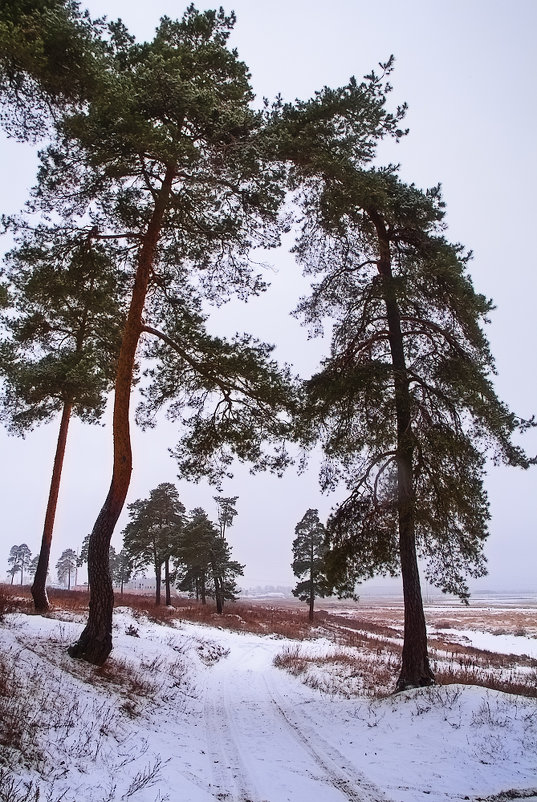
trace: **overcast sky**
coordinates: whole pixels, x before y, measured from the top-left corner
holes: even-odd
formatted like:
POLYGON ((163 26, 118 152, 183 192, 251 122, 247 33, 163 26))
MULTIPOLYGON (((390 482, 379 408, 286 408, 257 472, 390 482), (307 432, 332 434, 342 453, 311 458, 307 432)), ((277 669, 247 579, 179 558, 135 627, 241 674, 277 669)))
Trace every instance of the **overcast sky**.
MULTIPOLYGON (((323 86, 343 86, 352 74, 360 78, 392 54, 396 57, 391 104, 408 103, 407 124, 411 133, 398 145, 382 146, 380 160, 400 163, 402 178, 423 188, 442 182, 451 241, 460 241, 475 252, 471 272, 477 289, 495 300, 497 306, 488 333, 499 369, 496 384, 500 397, 524 418, 536 411, 536 309, 537 281, 535 246, 537 166, 535 149, 537 69, 534 58, 537 4, 534 0, 452 0, 448 3, 437 0, 330 0, 239 0, 224 9, 237 12, 237 25, 231 41, 251 70, 254 90, 259 99, 281 93, 285 100, 306 99, 323 86)), ((290 567, 294 527, 308 507, 317 507, 324 518, 338 498, 319 494, 315 468, 300 478, 292 470, 281 480, 268 476, 249 477, 248 469, 239 465, 235 479, 224 486, 225 495, 239 495, 238 516, 229 534, 235 558, 246 565, 244 586, 295 583, 290 567)), ((474 585, 475 589, 536 590, 536 507, 537 469, 530 471, 491 467, 487 482, 491 505, 491 534, 486 548, 490 575, 474 585)), ((26 542, 34 554, 38 552, 58 426, 58 420, 19 439, 1 433, 2 451, 0 574, 3 578, 10 546, 26 542)), ((73 422, 68 443, 51 560, 53 569, 63 548, 79 547, 85 534, 90 531, 109 487, 111 465, 111 428, 86 426, 73 422)), ((215 332, 230 333, 242 329, 277 345, 276 356, 297 366, 305 375, 314 368, 322 352, 321 344, 308 342, 304 331, 288 314, 306 287, 288 252, 273 253, 272 287, 264 298, 218 311, 214 319, 215 332)), ((174 427, 165 421, 156 431, 134 434, 134 470, 128 501, 147 496, 152 488, 165 480, 177 483, 187 509, 201 505, 214 517, 213 489, 177 481, 175 465, 166 450, 176 442, 174 427)), ((28 147, 4 139, 0 140, 0 205, 2 213, 20 210, 35 175, 36 158, 28 147)), ((161 15, 181 16, 184 5, 166 0, 93 0, 86 4, 93 16, 121 17, 138 39, 149 39, 161 15)), ((537 437, 534 432, 523 440, 530 453, 537 453, 537 437)), ((124 512, 112 542, 121 548, 120 532, 127 520, 124 512)))

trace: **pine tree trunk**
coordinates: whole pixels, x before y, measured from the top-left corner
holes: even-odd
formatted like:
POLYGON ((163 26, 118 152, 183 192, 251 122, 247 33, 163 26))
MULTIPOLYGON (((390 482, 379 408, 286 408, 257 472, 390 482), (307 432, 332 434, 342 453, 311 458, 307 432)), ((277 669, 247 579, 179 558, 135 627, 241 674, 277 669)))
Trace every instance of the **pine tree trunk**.
POLYGON ((378 213, 370 210, 369 215, 376 229, 379 243, 379 254, 378 269, 382 278, 394 379, 395 404, 397 423, 397 475, 399 546, 401 570, 403 585, 404 615, 404 638, 401 669, 396 686, 397 692, 411 687, 420 687, 434 684, 434 676, 429 665, 426 626, 421 591, 416 549, 415 528, 415 505, 413 463, 414 446, 411 417, 411 404, 399 308, 391 268, 391 258, 389 237, 381 217, 378 213))
POLYGON ((223 594, 221 588, 221 580, 217 573, 216 569, 213 566, 213 576, 215 588, 215 597, 217 613, 222 615, 223 611, 223 607, 222 598, 223 594))
POLYGON ((136 352, 142 329, 143 312, 151 270, 175 171, 175 166, 169 166, 141 247, 129 310, 123 333, 116 374, 113 421, 113 438, 114 450, 112 480, 108 494, 91 534, 88 552, 88 572, 90 587, 90 596, 88 621, 77 643, 72 645, 68 651, 71 656, 84 659, 91 663, 102 665, 106 660, 112 648, 112 620, 114 599, 109 567, 109 547, 115 526, 123 508, 130 483, 132 464, 129 418, 130 399, 136 352))
POLYGON ((310 622, 313 622, 314 618, 314 575, 313 571, 314 557, 314 550, 313 537, 310 533, 310 585, 309 608, 309 613, 308 617, 310 622))
POLYGON ((63 408, 59 431, 44 524, 41 546, 37 567, 31 589, 35 610, 39 612, 47 612, 50 607, 46 589, 46 583, 50 558, 51 545, 62 471, 69 425, 72 407, 72 401, 66 401, 63 408))
POLYGON ((412 687, 420 687, 434 684, 434 675, 430 667, 428 656, 426 626, 421 591, 417 560, 414 535, 405 524, 400 525, 400 555, 403 584, 404 604, 404 637, 401 670, 396 686, 397 692, 412 687))
POLYGON ((156 606, 160 606, 161 602, 161 565, 155 565, 155 576, 156 580, 155 597, 155 602, 156 606))
POLYGON ((170 581, 169 560, 168 556, 165 561, 165 589, 166 605, 171 607, 171 592, 170 581))

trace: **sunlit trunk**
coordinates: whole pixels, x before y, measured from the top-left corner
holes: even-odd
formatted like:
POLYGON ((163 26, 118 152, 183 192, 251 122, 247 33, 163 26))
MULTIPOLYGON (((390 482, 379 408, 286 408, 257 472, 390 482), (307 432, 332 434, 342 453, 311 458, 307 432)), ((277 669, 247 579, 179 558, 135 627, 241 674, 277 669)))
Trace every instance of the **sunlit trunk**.
POLYGON ((55 456, 43 531, 40 552, 36 571, 31 589, 35 609, 39 612, 47 612, 50 606, 46 590, 46 583, 48 572, 53 531, 63 465, 68 431, 72 407, 71 401, 66 401, 63 408, 55 456))
POLYGON ((141 247, 128 315, 125 324, 116 372, 113 419, 113 440, 114 450, 112 480, 107 497, 95 524, 89 541, 88 558, 88 572, 90 588, 89 614, 87 623, 78 641, 69 648, 69 654, 101 666, 112 650, 112 621, 114 598, 109 566, 109 549, 113 532, 124 505, 130 483, 132 468, 132 456, 129 419, 130 400, 136 352, 142 329, 143 312, 149 280, 164 216, 176 168, 169 166, 159 194, 141 247))

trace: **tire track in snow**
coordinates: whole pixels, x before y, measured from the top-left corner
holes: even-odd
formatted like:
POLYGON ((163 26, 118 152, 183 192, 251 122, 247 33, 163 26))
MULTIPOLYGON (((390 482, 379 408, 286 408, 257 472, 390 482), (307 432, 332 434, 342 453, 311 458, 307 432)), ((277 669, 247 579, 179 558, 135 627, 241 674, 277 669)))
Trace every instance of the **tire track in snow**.
POLYGON ((306 716, 302 715, 299 722, 296 713, 292 712, 275 686, 274 682, 265 673, 264 677, 267 690, 275 707, 296 739, 310 752, 314 759, 330 778, 334 786, 340 790, 350 802, 391 802, 382 790, 359 772, 351 768, 345 768, 349 760, 333 746, 323 739, 308 717, 310 724, 306 723, 306 716))
POLYGON ((207 688, 204 712, 204 722, 208 748, 212 764, 212 770, 215 790, 210 789, 216 799, 225 802, 262 802, 254 788, 242 759, 233 734, 227 706, 225 702, 225 672, 220 679, 207 688))
POLYGON ((244 643, 245 648, 233 649, 229 657, 216 666, 207 689, 205 725, 207 729, 209 750, 213 761, 214 780, 219 792, 215 799, 260 802, 281 799, 293 799, 297 792, 303 794, 307 785, 312 799, 343 799, 349 802, 389 802, 388 798, 362 774, 344 766, 348 761, 338 750, 320 737, 312 720, 291 710, 280 695, 271 676, 276 671, 270 663, 259 664, 259 646, 251 647, 244 643), (263 761, 266 757, 272 761, 269 771, 263 761), (263 788, 265 795, 260 798, 258 788, 263 788), (266 787, 279 781, 279 793, 277 787, 266 787))
POLYGON ((204 726, 207 734, 207 747, 213 773, 214 785, 211 791, 215 798, 224 802, 281 802, 304 797, 301 793, 307 786, 310 791, 308 798, 338 802, 342 795, 315 759, 299 745, 280 714, 274 706, 263 677, 266 665, 252 667, 251 662, 258 663, 259 647, 244 644, 211 669, 206 689, 204 726))

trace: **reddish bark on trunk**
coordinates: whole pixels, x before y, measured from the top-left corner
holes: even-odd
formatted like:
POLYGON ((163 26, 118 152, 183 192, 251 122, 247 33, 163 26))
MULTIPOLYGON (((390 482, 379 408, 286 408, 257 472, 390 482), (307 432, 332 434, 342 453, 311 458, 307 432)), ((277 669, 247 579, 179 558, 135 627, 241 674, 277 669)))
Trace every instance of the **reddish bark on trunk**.
POLYGON ((72 401, 66 401, 63 408, 59 431, 45 518, 38 564, 31 589, 35 610, 39 612, 47 612, 50 607, 46 589, 46 583, 48 571, 52 538, 59 491, 69 425, 72 408, 72 401))
POLYGON ((109 568, 109 550, 111 538, 116 524, 124 505, 130 482, 132 467, 132 454, 130 436, 129 409, 136 351, 142 330, 143 311, 152 267, 175 172, 175 166, 168 166, 140 251, 129 311, 123 333, 116 375, 113 420, 113 437, 114 451, 112 479, 108 494, 91 534, 88 552, 88 571, 90 587, 89 615, 87 624, 78 641, 69 648, 69 654, 101 666, 106 660, 112 648, 112 620, 114 597, 109 568))

